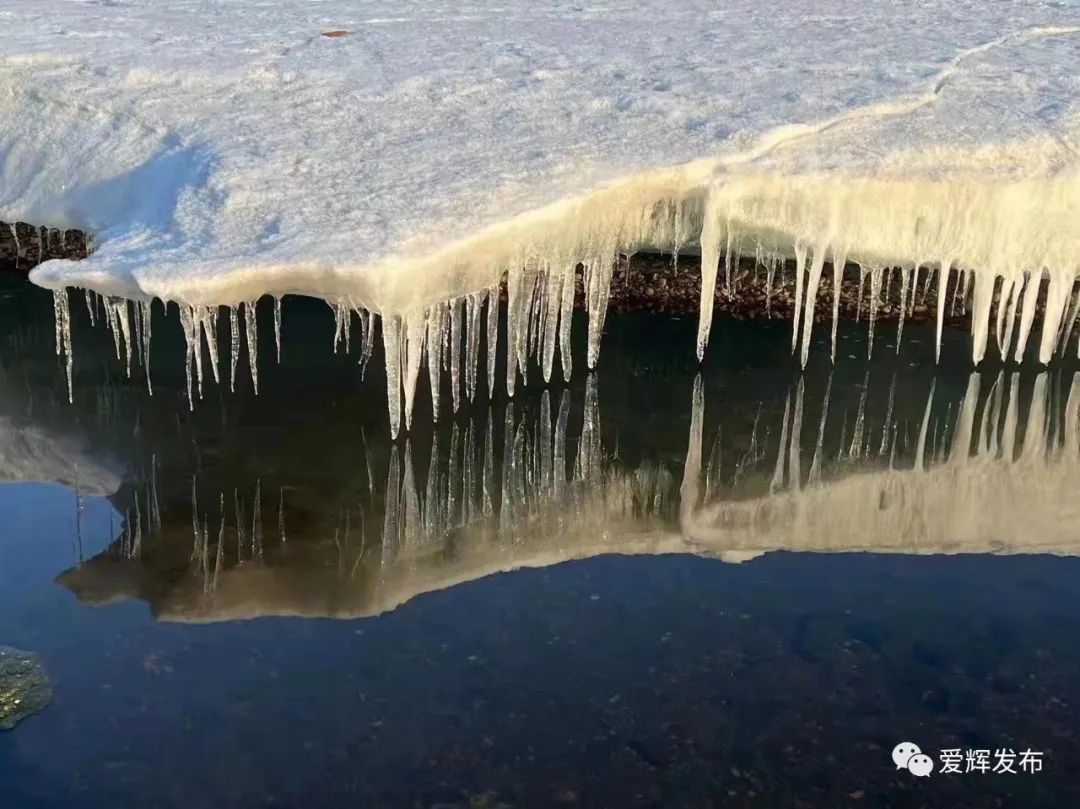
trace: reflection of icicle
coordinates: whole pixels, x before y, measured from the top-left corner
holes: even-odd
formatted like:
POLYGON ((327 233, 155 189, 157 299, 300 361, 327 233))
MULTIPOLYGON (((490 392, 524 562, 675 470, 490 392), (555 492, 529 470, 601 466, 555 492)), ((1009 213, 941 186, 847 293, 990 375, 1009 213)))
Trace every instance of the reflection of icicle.
POLYGON ((703 450, 703 428, 704 390, 702 377, 699 373, 695 378, 693 389, 691 407, 691 421, 686 458, 684 463, 683 478, 680 493, 680 509, 684 515, 691 514, 698 504, 703 450))
POLYGON ((979 399, 980 377, 978 373, 972 373, 969 377, 967 388, 954 429, 952 446, 949 456, 950 462, 961 463, 967 459, 971 445, 974 426, 974 419, 979 399))
POLYGON ((785 467, 786 451, 788 443, 788 434, 790 407, 790 392, 786 395, 782 422, 782 426, 775 468, 769 489, 771 493, 778 491, 783 488, 785 467))
POLYGON ((808 479, 808 486, 818 485, 821 481, 821 467, 823 456, 823 452, 826 423, 830 401, 833 382, 832 374, 830 374, 823 400, 814 454, 808 479))
POLYGON ((804 379, 800 376, 797 387, 796 400, 793 412, 791 435, 791 439, 789 447, 789 484, 792 490, 798 491, 801 485, 801 434, 803 414, 804 386, 804 379))
POLYGON ((53 292, 55 326, 56 338, 56 354, 61 357, 64 363, 69 403, 73 403, 73 386, 72 371, 73 367, 71 321, 69 299, 67 289, 60 289, 53 292))
POLYGON ((936 379, 932 381, 925 408, 917 444, 914 469, 921 472, 924 468, 924 461, 927 435, 936 384, 936 379))
POLYGON ((869 385, 869 371, 866 372, 862 387, 855 422, 853 426, 851 442, 848 451, 848 459, 857 461, 862 455, 865 429, 865 408, 869 385))
POLYGON ((879 457, 884 456, 888 445, 892 423, 895 396, 896 380, 896 376, 894 372, 891 380, 889 389, 886 414, 882 430, 881 442, 879 446, 878 453, 879 457))

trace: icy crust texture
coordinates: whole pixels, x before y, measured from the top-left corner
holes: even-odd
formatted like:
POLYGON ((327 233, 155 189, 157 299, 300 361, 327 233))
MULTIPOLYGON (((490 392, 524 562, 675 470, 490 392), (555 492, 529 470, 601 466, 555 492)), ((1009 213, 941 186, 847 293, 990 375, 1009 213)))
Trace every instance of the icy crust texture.
POLYGON ((189 338, 189 365, 199 388, 206 343, 216 376, 217 306, 230 306, 233 358, 255 312, 235 308, 265 295, 304 294, 325 298, 339 314, 339 336, 348 337, 353 311, 361 318, 366 358, 377 327, 386 346, 392 429, 408 421, 419 373, 459 373, 453 391, 473 395, 480 341, 507 351, 509 391, 531 361, 550 377, 557 345, 566 375, 574 266, 585 265, 590 365, 596 362, 614 257, 646 248, 702 251, 703 282, 699 356, 708 341, 713 286, 738 254, 797 261, 799 287, 791 345, 806 360, 818 284, 827 267, 859 264, 872 290, 888 268, 899 268, 910 290, 957 269, 973 299, 974 360, 982 358, 991 334, 1009 356, 1024 354, 1041 281, 1050 279, 1038 356, 1046 361, 1071 332, 1080 222, 1080 12, 1059 2, 915 2, 866 6, 833 0, 706 2, 702 0, 566 3, 351 2, 144 0, 113 4, 52 0, 8 0, 0 12, 0 220, 89 230, 99 248, 87 262, 46 262, 31 277, 57 292, 58 336, 69 361, 67 286, 100 292, 129 352, 149 337, 147 300, 179 303, 189 338), (505 336, 492 312, 492 292, 505 276, 510 296, 505 336))

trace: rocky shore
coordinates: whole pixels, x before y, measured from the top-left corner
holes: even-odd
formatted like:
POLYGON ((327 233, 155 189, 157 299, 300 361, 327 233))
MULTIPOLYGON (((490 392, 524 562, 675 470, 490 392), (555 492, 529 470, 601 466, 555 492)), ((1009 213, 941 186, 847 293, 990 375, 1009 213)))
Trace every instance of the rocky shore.
POLYGON ((82 231, 41 228, 24 223, 7 223, 0 221, 0 272, 16 272, 24 274, 43 261, 59 258, 78 259, 85 258, 90 248, 86 236, 82 231))

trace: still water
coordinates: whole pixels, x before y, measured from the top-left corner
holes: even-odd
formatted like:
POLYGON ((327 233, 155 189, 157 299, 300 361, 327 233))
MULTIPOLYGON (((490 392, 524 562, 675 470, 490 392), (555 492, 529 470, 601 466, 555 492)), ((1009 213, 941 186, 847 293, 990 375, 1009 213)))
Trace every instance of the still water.
POLYGON ((356 354, 333 353, 334 315, 316 301, 286 300, 280 364, 272 331, 260 335, 260 395, 242 378, 235 393, 209 382, 192 412, 187 403, 182 332, 175 313, 155 312, 151 396, 137 361, 128 376, 109 333, 76 303, 73 405, 54 349, 51 298, 23 284, 5 280, 0 294, 0 644, 39 654, 55 688, 49 707, 0 735, 0 805, 7 807, 371 807, 1068 806, 1080 801, 1080 499, 1080 390, 1068 359, 1046 371, 990 366, 973 375, 965 361, 967 335, 946 333, 943 364, 933 365, 933 331, 909 325, 901 353, 880 327, 870 362, 864 326, 842 327, 838 365, 819 349, 802 375, 790 360, 790 324, 718 322, 704 367, 693 362, 694 318, 611 314, 599 373, 544 387, 533 381, 512 402, 497 393, 453 409, 446 391, 437 423, 425 392, 409 436, 389 441, 379 351, 362 379, 356 354), (918 744, 935 766, 926 778, 896 766, 891 753, 900 741, 918 744), (959 772, 947 772, 948 750, 960 750, 959 772), (1011 751, 1015 773, 992 770, 1011 751))

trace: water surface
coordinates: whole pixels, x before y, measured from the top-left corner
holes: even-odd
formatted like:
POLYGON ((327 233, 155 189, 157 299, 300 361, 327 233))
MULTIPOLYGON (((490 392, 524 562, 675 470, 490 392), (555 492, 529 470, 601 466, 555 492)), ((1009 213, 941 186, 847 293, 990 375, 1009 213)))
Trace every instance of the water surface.
POLYGON ((0 793, 11 806, 538 806, 1064 806, 1080 797, 1077 702, 1080 697, 1080 505, 1080 399, 1068 360, 1045 371, 992 366, 971 374, 961 334, 947 333, 944 363, 934 367, 932 330, 909 326, 902 351, 880 330, 869 364, 864 326, 844 326, 835 369, 816 351, 803 375, 791 363, 789 323, 717 323, 704 367, 692 361, 694 319, 611 314, 599 373, 544 387, 533 381, 512 402, 498 394, 453 408, 447 391, 436 423, 425 391, 410 435, 389 441, 379 352, 362 380, 356 354, 332 353, 333 316, 312 301, 286 301, 282 363, 275 362, 273 332, 261 334, 259 397, 242 377, 234 394, 208 381, 193 411, 188 409, 180 325, 155 311, 151 397, 138 361, 128 377, 107 330, 76 311, 74 403, 70 405, 53 344, 50 299, 28 286, 5 281, 0 306, 0 643, 40 653, 55 683, 52 705, 0 737, 0 793), (914 776, 892 765, 891 749, 912 740, 936 759, 943 748, 1033 749, 1044 753, 1042 773, 914 776))

